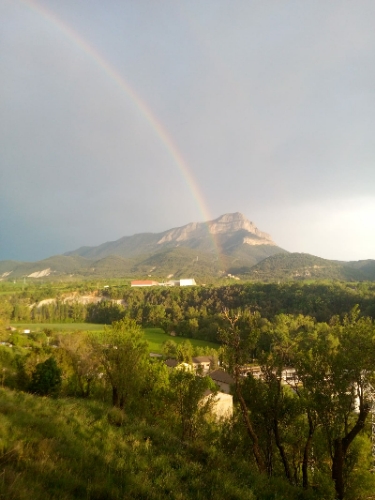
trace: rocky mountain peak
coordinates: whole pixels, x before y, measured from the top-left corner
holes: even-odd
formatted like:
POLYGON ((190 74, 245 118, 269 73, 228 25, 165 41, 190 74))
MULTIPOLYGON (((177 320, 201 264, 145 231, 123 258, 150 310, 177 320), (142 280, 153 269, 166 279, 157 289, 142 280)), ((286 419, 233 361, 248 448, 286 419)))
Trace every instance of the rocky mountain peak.
POLYGON ((229 233, 234 232, 240 230, 244 230, 248 231, 252 233, 258 231, 255 225, 251 221, 247 220, 243 214, 238 212, 230 214, 225 214, 214 220, 207 223, 209 229, 212 234, 225 233, 229 233))
POLYGON ((180 242, 188 240, 192 238, 199 238, 203 236, 208 232, 213 235, 231 235, 239 231, 244 231, 247 233, 243 238, 243 243, 254 245, 275 245, 268 234, 260 231, 253 222, 249 221, 243 214, 237 212, 235 213, 225 214, 214 220, 202 223, 191 223, 179 228, 172 229, 163 234, 163 236, 158 242, 158 244, 175 241, 180 242))

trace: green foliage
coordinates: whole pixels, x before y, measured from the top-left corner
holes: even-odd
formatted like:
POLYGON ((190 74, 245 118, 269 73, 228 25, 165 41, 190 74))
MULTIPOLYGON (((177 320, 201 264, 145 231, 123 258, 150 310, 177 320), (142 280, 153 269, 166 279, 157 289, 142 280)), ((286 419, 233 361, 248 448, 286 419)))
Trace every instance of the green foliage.
POLYGON ((100 333, 92 334, 91 339, 92 347, 102 366, 107 379, 112 389, 112 404, 122 409, 135 402, 140 393, 143 384, 144 368, 146 361, 148 361, 148 345, 144 338, 140 327, 132 320, 124 319, 113 323, 111 327, 105 329, 104 333, 100 333))
POLYGON ((67 393, 73 395, 81 397, 89 397, 93 386, 99 377, 99 359, 97 354, 94 349, 87 333, 79 332, 69 333, 71 334, 60 335, 58 340, 60 364, 67 364, 70 370, 66 369, 65 377, 68 381, 67 393))
MULTIPOLYGON (((254 321, 248 331, 240 324, 245 312, 225 313, 226 327, 223 331, 223 340, 225 344, 224 358, 236 381, 236 393, 247 433, 251 439, 254 455, 260 471, 279 476, 283 474, 291 484, 303 486, 307 491, 315 473, 328 474, 327 464, 335 486, 337 498, 342 499, 348 495, 354 472, 358 467, 359 455, 356 451, 357 439, 365 428, 371 404, 368 383, 373 383, 375 360, 375 325, 370 318, 361 317, 357 306, 341 320, 335 316, 329 324, 317 324, 310 318, 301 316, 279 315, 271 322, 254 321), (256 351, 256 356, 261 368, 261 377, 257 378, 250 372, 246 378, 242 378, 240 368, 248 362, 252 351, 256 351), (287 378, 286 372, 296 371, 291 379, 287 378), (311 469, 311 459, 314 463, 314 473, 311 469)), ((363 454, 369 456, 370 444, 367 438, 367 452, 362 449, 363 454)), ((362 483, 372 484, 369 478, 362 483)))
POLYGON ((53 357, 51 357, 43 362, 37 364, 35 370, 32 374, 31 382, 29 387, 29 391, 36 394, 43 396, 51 395, 52 396, 57 396, 60 390, 61 386, 61 371, 53 357))
POLYGON ((87 308, 87 320, 92 323, 109 324, 115 321, 120 321, 125 315, 125 311, 123 307, 119 305, 104 301, 97 304, 89 304, 87 308))
POLYGON ((205 422, 204 418, 209 414, 213 404, 215 392, 215 386, 212 380, 208 377, 197 377, 191 370, 187 370, 177 367, 170 375, 170 387, 169 402, 178 417, 182 439, 196 439, 200 430, 204 427, 205 422), (204 399, 206 391, 212 391, 211 395, 204 399))
MULTIPOLYGON (((109 422, 107 408, 103 403, 93 401, 41 399, 29 394, 17 393, 0 389, 0 456, 1 470, 0 493, 1 498, 24 500, 45 500, 94 498, 109 499, 139 498, 154 500, 176 499, 197 500, 248 500, 274 498, 266 495, 277 488, 258 483, 242 461, 224 454, 212 442, 208 447, 201 441, 182 443, 171 431, 168 423, 152 418, 150 422, 136 416, 124 419, 121 426, 109 422)), ((288 497, 278 496, 290 500, 297 500, 297 495, 288 497)), ((281 483, 279 491, 284 490, 281 483)))
MULTIPOLYGON (((328 498, 363 499, 370 496, 374 486, 370 472, 369 405, 367 382, 373 383, 375 328, 373 320, 365 315, 374 310, 374 286, 370 284, 257 284, 210 288, 134 290, 118 285, 104 290, 107 300, 114 296, 127 306, 119 308, 108 300, 100 306, 92 306, 92 313, 122 318, 109 328, 90 335, 72 330, 95 328, 88 323, 55 324, 54 330, 26 335, 8 333, 3 327, 3 335, 15 339, 13 347, 0 347, 1 385, 24 390, 43 380, 38 374, 53 353, 63 380, 61 394, 90 398, 87 404, 94 404, 94 398, 107 402, 111 390, 114 409, 104 408, 100 420, 108 433, 131 433, 129 441, 133 455, 143 448, 139 443, 146 442, 144 452, 152 455, 155 446, 163 447, 166 434, 172 446, 184 459, 176 458, 176 453, 155 454, 156 464, 141 454, 137 463, 122 450, 110 453, 135 465, 129 477, 136 477, 135 469, 143 480, 135 486, 131 481, 120 482, 131 469, 123 463, 118 470, 108 458, 103 490, 94 490, 99 497, 170 497, 198 498, 202 491, 199 477, 212 481, 213 486, 204 488, 205 498, 221 498, 225 491, 228 498, 297 498, 301 499, 328 498), (162 351, 160 344, 164 342, 164 354, 187 362, 196 354, 213 354, 207 350, 199 352, 197 338, 219 340, 225 343, 218 356, 236 378, 235 404, 241 415, 221 428, 209 420, 209 403, 202 403, 204 390, 209 388, 208 381, 188 371, 169 371, 161 360, 148 358, 148 340, 154 352, 162 351), (147 328, 144 336, 141 332, 139 324, 159 324, 178 335, 172 339, 157 328, 147 328), (242 376, 254 364, 261 365, 262 377, 242 376), (223 461, 227 456, 234 463, 224 462, 230 478, 213 467, 223 461), (147 434, 140 439, 135 423, 147 426, 147 434), (285 379, 285 368, 296 370, 296 379, 285 379), (200 457, 184 466, 185 452, 200 457), (177 484, 189 477, 188 493, 177 484), (347 313, 357 302, 366 314, 361 315, 358 307, 347 313), (223 490, 216 489, 220 476, 223 490), (114 486, 114 475, 121 488, 114 486)), ((28 301, 31 288, 5 299, 16 315, 28 301)), ((57 306, 47 314, 71 322, 72 316, 56 289, 57 306)), ((94 495, 91 490, 87 492, 81 483, 77 497, 94 495)), ((0 463, 7 459, 1 457, 2 430, 0 424, 0 463)), ((91 422, 82 433, 89 437, 91 422)), ((52 323, 42 323, 39 327, 51 328, 52 323)))

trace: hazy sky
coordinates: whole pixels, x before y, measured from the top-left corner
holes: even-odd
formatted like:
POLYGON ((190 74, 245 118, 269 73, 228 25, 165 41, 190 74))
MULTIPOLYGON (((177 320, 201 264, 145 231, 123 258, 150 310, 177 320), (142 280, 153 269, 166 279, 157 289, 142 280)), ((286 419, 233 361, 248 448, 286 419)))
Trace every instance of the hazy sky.
POLYGON ((0 259, 37 260, 85 245, 95 245, 139 232, 158 232, 194 221, 201 221, 230 212, 242 212, 282 248, 340 260, 375 259, 375 0, 303 0, 105 0, 0 0, 0 259))

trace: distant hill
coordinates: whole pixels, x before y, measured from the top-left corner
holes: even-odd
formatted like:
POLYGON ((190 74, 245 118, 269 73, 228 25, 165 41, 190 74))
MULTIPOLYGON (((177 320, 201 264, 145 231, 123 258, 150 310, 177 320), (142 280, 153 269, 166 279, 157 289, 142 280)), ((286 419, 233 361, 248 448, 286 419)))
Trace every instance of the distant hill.
POLYGON ((328 260, 306 254, 290 253, 276 245, 268 234, 261 231, 241 213, 223 214, 215 220, 201 223, 192 223, 160 233, 145 233, 128 236, 93 247, 85 246, 64 254, 51 257, 38 262, 0 261, 0 280, 9 280, 23 278, 61 279, 98 277, 107 278, 115 277, 140 278, 152 277, 160 281, 172 277, 176 278, 193 277, 205 281, 231 275, 241 279, 265 281, 306 280, 332 279, 346 281, 375 280, 375 261, 341 262, 328 260))
POLYGON ((244 272, 247 278, 252 280, 267 281, 271 281, 310 280, 308 279, 317 280, 328 279, 344 281, 356 281, 371 280, 375 279, 375 261, 366 261, 367 265, 359 265, 359 262, 342 262, 329 260, 317 257, 309 254, 299 253, 290 253, 288 254, 281 254, 272 256, 265 259, 244 272))

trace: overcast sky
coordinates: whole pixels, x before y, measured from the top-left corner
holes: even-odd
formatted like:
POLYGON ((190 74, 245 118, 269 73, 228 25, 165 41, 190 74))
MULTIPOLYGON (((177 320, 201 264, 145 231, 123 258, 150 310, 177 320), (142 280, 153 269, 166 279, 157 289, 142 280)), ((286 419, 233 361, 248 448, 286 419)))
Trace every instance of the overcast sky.
POLYGON ((375 0, 339 1, 310 0, 158 0, 0 0, 0 259, 37 260, 86 245, 95 245, 135 233, 157 232, 231 212, 241 212, 288 251, 306 252, 329 259, 356 260, 375 257, 375 0))

